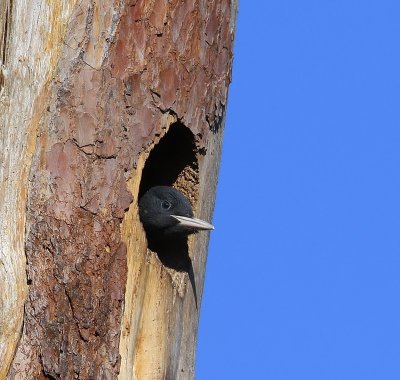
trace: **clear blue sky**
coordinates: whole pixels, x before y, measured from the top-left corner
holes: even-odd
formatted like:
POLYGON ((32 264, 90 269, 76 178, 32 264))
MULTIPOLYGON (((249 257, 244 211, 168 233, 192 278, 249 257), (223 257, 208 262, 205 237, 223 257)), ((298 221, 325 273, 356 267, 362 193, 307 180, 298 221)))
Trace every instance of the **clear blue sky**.
POLYGON ((252 379, 291 380, 400 380, 400 1, 306 0, 241 0, 239 12, 232 83, 230 90, 222 162, 214 220, 216 230, 212 232, 207 267, 205 290, 201 312, 196 374, 196 380, 252 379))

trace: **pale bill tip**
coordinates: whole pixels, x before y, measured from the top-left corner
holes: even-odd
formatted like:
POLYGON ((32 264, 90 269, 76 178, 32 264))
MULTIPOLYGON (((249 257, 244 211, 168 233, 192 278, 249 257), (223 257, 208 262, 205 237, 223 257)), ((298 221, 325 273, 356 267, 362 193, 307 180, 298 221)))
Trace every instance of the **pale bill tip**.
POLYGON ((184 226, 198 230, 214 230, 214 226, 207 222, 200 219, 181 216, 174 215, 170 215, 179 221, 184 226))

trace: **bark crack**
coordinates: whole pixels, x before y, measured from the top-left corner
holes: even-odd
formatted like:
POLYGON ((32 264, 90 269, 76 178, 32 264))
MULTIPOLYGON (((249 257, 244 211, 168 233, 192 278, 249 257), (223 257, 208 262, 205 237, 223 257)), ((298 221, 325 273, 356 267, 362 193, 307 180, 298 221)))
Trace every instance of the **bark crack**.
POLYGON ((2 64, 6 64, 8 41, 9 30, 11 26, 12 16, 13 0, 8 0, 5 4, 4 16, 3 29, 1 32, 2 37, 0 42, 1 46, 1 60, 2 64))

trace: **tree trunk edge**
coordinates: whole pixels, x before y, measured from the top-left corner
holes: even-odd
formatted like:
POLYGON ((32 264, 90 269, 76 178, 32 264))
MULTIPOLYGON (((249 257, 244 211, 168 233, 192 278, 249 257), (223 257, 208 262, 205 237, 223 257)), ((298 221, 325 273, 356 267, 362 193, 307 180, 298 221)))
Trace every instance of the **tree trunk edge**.
MULTIPOLYGON (((191 130, 198 148, 199 180, 196 216, 209 219, 213 212, 225 116, 227 92, 231 71, 233 34, 236 24, 237 1, 203 1, 188 3, 156 1, 150 5, 141 0, 128 7, 115 1, 82 1, 77 8, 74 2, 43 5, 42 16, 37 9, 20 9, 19 14, 46 30, 56 30, 51 43, 34 34, 26 48, 27 61, 21 61, 20 50, 23 37, 17 35, 18 25, 13 21, 5 72, 4 91, 0 101, 0 158, 12 165, 6 170, 0 170, 0 195, 4 189, 5 201, 0 207, 9 216, 7 228, 16 220, 23 221, 22 228, 5 237, 12 249, 2 250, 0 257, 19 276, 6 278, 6 283, 16 284, 20 290, 5 294, 4 299, 13 294, 20 306, 9 309, 20 319, 13 326, 5 315, 0 313, 0 358, 6 351, 9 359, 17 348, 9 379, 76 376, 83 379, 103 373, 106 378, 193 378, 198 319, 188 286, 183 287, 185 293, 173 296, 171 279, 164 283, 166 294, 179 301, 183 324, 178 345, 170 344, 174 338, 168 337, 168 347, 162 355, 163 369, 154 373, 140 373, 135 363, 129 370, 133 377, 123 377, 119 369, 123 320, 126 277, 130 268, 121 261, 130 244, 120 231, 119 222, 125 222, 127 208, 134 208, 137 196, 128 185, 130 175, 137 183, 140 155, 172 124, 164 118, 170 114, 191 130), (2 142, 18 147, 26 168, 12 161, 13 152, 2 150, 2 142), (170 41, 173 52, 186 67, 182 68, 159 44, 160 37, 170 41), (13 204, 12 187, 20 189, 20 212, 8 207, 13 204), (71 187, 72 198, 65 198, 60 189, 71 184, 80 187, 80 194, 71 187), (80 367, 69 353, 70 348, 77 357, 85 355, 89 362, 80 367), (18 334, 11 339, 3 334, 2 323, 18 334), (22 316, 28 283, 29 293, 21 339, 22 316), (14 171, 19 172, 18 181, 11 184, 6 175, 14 171), (179 34, 173 37, 179 16, 183 20, 179 34), (189 34, 200 38, 201 48, 195 45, 189 34), (60 209, 60 201, 71 202, 71 208, 60 209), (100 274, 98 279, 88 276, 96 267, 100 274), (173 349, 177 356, 172 364, 168 349, 173 349), (17 132, 10 129, 11 124, 25 126, 17 132), (202 16, 194 20, 191 5, 202 16), (103 289, 100 296, 90 295, 91 290, 103 289), (46 302, 48 313, 40 309, 40 302, 46 302), (86 242, 80 236, 83 231, 90 236, 86 242), (53 164, 62 161, 66 163, 66 169, 53 164), (35 72, 35 80, 31 86, 30 72, 35 72), (143 58, 150 50, 152 62, 143 58), (89 120, 86 115, 96 115, 97 121, 89 120), (93 172, 99 173, 97 180, 90 177, 93 172), (110 314, 119 323, 109 322, 110 314), (61 179, 69 175, 69 184, 61 179), (85 117, 84 130, 79 126, 85 117), (103 183, 99 178, 111 178, 103 183), (29 252, 25 260, 25 246, 29 252), (98 323, 105 326, 98 331, 98 323), (108 275, 107 268, 114 268, 108 275)), ((199 235, 190 240, 200 301, 207 257, 208 235, 199 235)), ((9 360, 2 360, 0 378, 8 372, 9 360)), ((0 244, 6 235, 0 221, 0 244)), ((158 268, 158 275, 172 277, 162 268, 158 268)), ((14 8, 22 4, 13 1, 14 8)))

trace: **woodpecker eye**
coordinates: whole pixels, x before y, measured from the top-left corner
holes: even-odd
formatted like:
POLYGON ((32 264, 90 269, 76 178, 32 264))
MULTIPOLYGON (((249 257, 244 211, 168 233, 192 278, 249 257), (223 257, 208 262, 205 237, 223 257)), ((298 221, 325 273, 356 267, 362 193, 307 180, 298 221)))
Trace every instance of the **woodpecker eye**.
POLYGON ((171 207, 171 203, 168 201, 165 200, 161 202, 161 205, 164 210, 169 210, 171 207))

